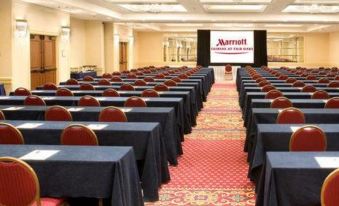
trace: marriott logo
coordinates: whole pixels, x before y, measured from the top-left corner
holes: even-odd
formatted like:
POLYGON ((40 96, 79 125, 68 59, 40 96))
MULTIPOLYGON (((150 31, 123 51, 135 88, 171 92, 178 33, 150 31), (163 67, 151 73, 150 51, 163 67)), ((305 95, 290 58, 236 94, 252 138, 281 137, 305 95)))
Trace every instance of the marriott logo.
POLYGON ((243 38, 245 39, 237 40, 230 40, 222 39, 218 39, 218 42, 216 46, 218 47, 219 46, 237 45, 247 45, 247 39, 243 38))

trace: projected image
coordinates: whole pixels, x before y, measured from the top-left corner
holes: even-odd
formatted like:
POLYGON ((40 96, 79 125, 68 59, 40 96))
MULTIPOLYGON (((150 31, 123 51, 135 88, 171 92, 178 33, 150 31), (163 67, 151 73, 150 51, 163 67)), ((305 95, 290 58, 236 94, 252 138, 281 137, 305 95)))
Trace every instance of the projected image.
POLYGON ((213 63, 254 63, 254 31, 211 31, 210 36, 210 62, 213 63))

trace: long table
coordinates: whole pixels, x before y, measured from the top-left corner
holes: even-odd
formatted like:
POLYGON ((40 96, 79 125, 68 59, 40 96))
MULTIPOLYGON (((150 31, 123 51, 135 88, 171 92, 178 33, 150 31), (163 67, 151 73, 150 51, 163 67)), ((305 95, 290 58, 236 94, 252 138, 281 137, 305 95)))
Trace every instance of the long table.
POLYGON ((261 189, 258 191, 256 203, 257 206, 279 206, 286 205, 313 206, 320 205, 320 195, 323 182, 330 173, 339 167, 339 152, 268 152, 266 160, 266 172, 264 173, 260 183, 261 189))
MULTIPOLYGON (((257 124, 257 134, 253 140, 253 150, 247 155, 250 155, 249 159, 250 161, 249 176, 253 181, 257 181, 258 177, 262 170, 262 167, 265 161, 266 152, 273 151, 289 151, 289 143, 292 133, 302 126, 305 126, 302 124, 257 124)), ((327 137, 327 151, 339 151, 339 129, 338 124, 314 124, 321 128, 325 133, 327 137)))
POLYGON ((164 147, 164 143, 160 137, 160 125, 157 123, 111 123, 89 122, 67 122, 45 121, 36 121, 6 120, 5 122, 11 124, 20 130, 24 138, 25 144, 44 145, 60 145, 60 139, 63 129, 67 127, 68 125, 77 123, 85 125, 91 128, 97 136, 99 145, 106 146, 132 146, 135 154, 135 158, 143 163, 142 171, 140 171, 140 177, 145 198, 148 200, 155 201, 159 199, 158 189, 162 183, 166 183, 170 180, 170 176, 167 162, 166 151, 164 147))
POLYGON ((9 156, 21 159, 28 163, 34 170, 38 176, 40 187, 40 195, 43 196, 77 198, 75 197, 100 198, 107 199, 110 205, 124 206, 129 205, 144 206, 139 179, 132 147, 110 147, 102 146, 98 147, 82 146, 62 146, 40 145, 0 145, 0 156, 9 156), (50 155, 40 156, 44 153, 50 153, 50 155))
MULTIPOLYGON (((161 126, 161 137, 164 141, 167 153, 167 158, 171 165, 178 165, 177 156, 183 154, 181 142, 183 140, 183 136, 180 136, 179 131, 178 124, 176 121, 175 112, 173 108, 167 107, 123 107, 119 109, 121 109, 126 115, 129 122, 158 122, 161 126)), ((0 105, 0 109, 4 114, 7 120, 44 120, 45 112, 49 107, 43 106, 24 106, 20 105, 16 106, 15 105, 7 106, 0 105)), ((93 122, 98 121, 100 112, 105 108, 103 107, 65 107, 72 115, 74 121, 91 121, 93 122)))
MULTIPOLYGON (((180 127, 180 134, 187 133, 191 133, 191 126, 184 122, 184 118, 186 115, 187 109, 183 108, 183 98, 142 98, 146 102, 149 107, 171 107, 175 108, 177 122, 180 122, 179 129, 180 127)), ((67 97, 63 96, 51 97, 42 96, 41 98, 45 101, 47 105, 76 106, 80 98, 75 96, 73 97, 67 97)), ((129 97, 95 97, 100 102, 101 106, 117 106, 122 107, 127 99, 129 97)), ((0 96, 0 105, 23 105, 25 97, 23 96, 0 96)))

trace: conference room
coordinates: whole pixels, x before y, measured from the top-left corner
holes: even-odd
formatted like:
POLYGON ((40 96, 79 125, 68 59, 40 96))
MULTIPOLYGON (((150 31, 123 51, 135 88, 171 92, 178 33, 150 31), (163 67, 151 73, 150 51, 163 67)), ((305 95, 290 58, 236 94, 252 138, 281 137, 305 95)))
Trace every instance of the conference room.
POLYGON ((0 205, 9 206, 47 205, 52 206, 162 206, 295 206, 339 206, 339 69, 339 0, 71 0, 0 0, 0 205))

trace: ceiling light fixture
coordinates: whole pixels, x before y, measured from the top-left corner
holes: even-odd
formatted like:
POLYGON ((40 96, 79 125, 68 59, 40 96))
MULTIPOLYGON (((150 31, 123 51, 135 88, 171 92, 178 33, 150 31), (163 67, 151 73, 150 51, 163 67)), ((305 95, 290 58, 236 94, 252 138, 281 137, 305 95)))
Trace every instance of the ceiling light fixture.
POLYGON ((141 12, 152 13, 171 12, 185 12, 187 11, 182 5, 178 4, 167 4, 155 3, 152 3, 148 4, 120 4, 118 5, 124 8, 133 12, 141 12))

